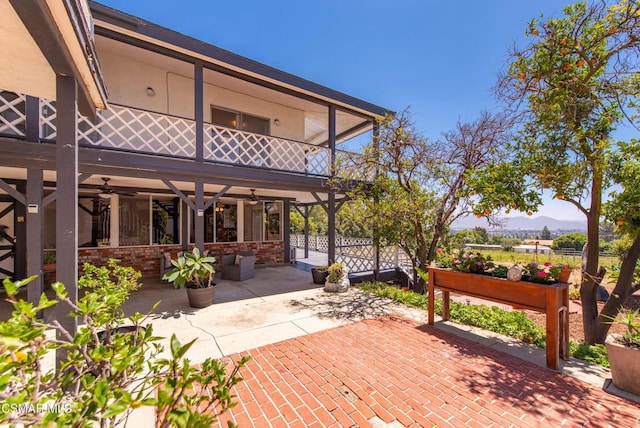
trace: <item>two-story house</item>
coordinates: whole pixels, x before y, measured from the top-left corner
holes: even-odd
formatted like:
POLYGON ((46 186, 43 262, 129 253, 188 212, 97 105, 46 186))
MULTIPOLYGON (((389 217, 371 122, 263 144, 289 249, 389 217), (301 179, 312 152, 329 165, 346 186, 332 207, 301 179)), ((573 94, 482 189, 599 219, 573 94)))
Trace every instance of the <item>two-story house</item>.
MULTIPOLYGON (((41 271, 43 251, 58 251, 58 272, 68 270, 71 262, 59 252, 77 247, 77 262, 103 263, 113 257, 148 274, 158 275, 161 253, 197 246, 217 256, 252 249, 259 263, 284 263, 289 259, 289 209, 292 204, 324 202, 329 211, 330 237, 335 235, 333 228, 336 204, 342 197, 327 186, 335 159, 340 157, 339 143, 374 129, 375 119, 389 112, 381 107, 287 73, 100 4, 75 0, 78 11, 51 11, 51 15, 79 13, 91 39, 85 42, 84 62, 94 66, 94 87, 79 85, 77 116, 65 96, 63 71, 53 70, 58 79, 57 91, 22 90, 12 82, 10 69, 0 73, 0 223, 15 242, 0 242, 0 273, 18 277, 41 271), (92 95, 99 100, 103 81, 105 105, 85 101, 92 95), (77 117, 73 131, 61 129, 61 120, 70 121, 77 117)), ((14 13, 0 22, 0 32, 6 35, 3 62, 9 65, 19 54, 19 42, 11 27, 22 22, 43 53, 37 23, 29 22, 28 2, 0 0, 1 9, 14 13)), ((88 72, 80 69, 75 80, 81 82, 88 72)), ((55 54, 46 54, 47 64, 55 64, 55 54)), ((329 259, 336 254, 330 238, 329 259)), ((51 5, 65 2, 46 0, 51 5)))

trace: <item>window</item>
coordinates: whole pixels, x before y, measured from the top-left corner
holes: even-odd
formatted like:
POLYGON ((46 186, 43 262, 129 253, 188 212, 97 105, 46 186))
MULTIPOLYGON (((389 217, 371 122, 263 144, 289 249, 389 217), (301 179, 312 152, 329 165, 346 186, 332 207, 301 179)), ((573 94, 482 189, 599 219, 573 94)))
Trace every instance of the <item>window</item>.
POLYGON ((212 123, 220 126, 263 135, 269 135, 269 119, 262 118, 245 113, 237 112, 214 107, 212 107, 211 110, 212 123))
MULTIPOLYGON (((234 203, 217 202, 214 206, 208 208, 204 213, 204 238, 205 242, 237 242, 237 205, 234 203)), ((190 230, 190 243, 195 242, 195 224, 196 220, 194 211, 190 210, 191 221, 190 230)))
POLYGON ((282 228, 281 224, 282 214, 282 202, 265 202, 265 229, 264 236, 266 241, 282 240, 282 228))
POLYGON ((268 140, 260 136, 268 136, 270 132, 270 120, 244 113, 227 110, 211 106, 211 115, 213 124, 258 135, 245 135, 241 136, 229 131, 217 130, 219 137, 215 138, 214 146, 212 150, 216 157, 228 162, 261 167, 269 165, 269 153, 268 140))
MULTIPOLYGON (((108 246, 110 241, 110 221, 111 207, 110 200, 106 200, 98 197, 86 195, 80 195, 78 202, 78 225, 77 234, 79 247, 93 247, 108 246)), ((51 249, 55 249, 56 245, 56 218, 57 212, 56 203, 54 202, 44 207, 44 227, 43 242, 44 248, 51 249)))
POLYGON ((149 198, 141 198, 125 197, 121 196, 119 199, 119 242, 120 246, 149 245, 150 239, 150 203, 149 198))
POLYGON ((152 222, 152 235, 154 244, 175 244, 179 243, 179 198, 171 199, 153 199, 152 222))
POLYGON ((248 202, 244 202, 244 231, 245 241, 275 241, 283 239, 282 230, 282 202, 261 202, 253 206, 248 202))

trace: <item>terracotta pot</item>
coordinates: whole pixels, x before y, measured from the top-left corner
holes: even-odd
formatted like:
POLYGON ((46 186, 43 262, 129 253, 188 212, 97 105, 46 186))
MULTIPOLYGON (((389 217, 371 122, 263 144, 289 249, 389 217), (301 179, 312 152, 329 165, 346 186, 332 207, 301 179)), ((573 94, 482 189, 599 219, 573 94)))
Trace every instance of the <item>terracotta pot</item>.
POLYGON ((47 264, 43 264, 43 277, 45 286, 48 286, 56 282, 56 271, 57 267, 56 263, 51 263, 47 264))
POLYGON ((609 335, 605 343, 606 348, 611 370, 612 382, 618 388, 640 396, 640 349, 632 348, 617 342, 616 335, 609 335))
POLYGON ((209 306, 213 304, 214 297, 215 293, 215 286, 204 288, 191 288, 187 287, 187 294, 189 302, 190 307, 195 308, 204 308, 209 306))
POLYGON ((562 269, 562 270, 558 278, 557 277, 557 282, 564 283, 568 283, 569 281, 570 276, 573 270, 569 268, 565 268, 567 269, 562 269))

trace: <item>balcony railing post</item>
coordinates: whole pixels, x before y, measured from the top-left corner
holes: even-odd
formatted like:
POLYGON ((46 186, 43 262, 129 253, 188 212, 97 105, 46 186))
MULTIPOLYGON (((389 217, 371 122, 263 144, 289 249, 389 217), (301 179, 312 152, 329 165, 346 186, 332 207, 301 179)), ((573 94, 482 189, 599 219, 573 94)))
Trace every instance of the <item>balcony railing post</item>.
POLYGON ((31 96, 26 96, 25 111, 26 115, 25 137, 27 141, 32 142, 39 142, 40 138, 40 102, 39 98, 31 96))
POLYGON ((305 204, 304 211, 304 257, 305 259, 309 257, 309 206, 305 204))
POLYGON ((203 72, 203 62, 197 61, 194 66, 194 94, 195 104, 194 108, 195 114, 195 133, 196 155, 196 160, 201 163, 204 159, 204 95, 203 72))

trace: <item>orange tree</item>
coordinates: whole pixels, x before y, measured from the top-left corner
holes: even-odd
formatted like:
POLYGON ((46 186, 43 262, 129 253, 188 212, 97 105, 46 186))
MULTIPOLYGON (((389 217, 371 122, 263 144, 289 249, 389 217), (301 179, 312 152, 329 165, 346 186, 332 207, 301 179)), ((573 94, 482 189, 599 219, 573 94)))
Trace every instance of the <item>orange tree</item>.
POLYGON ((586 216, 588 238, 581 290, 585 338, 588 343, 602 343, 610 326, 605 316, 621 305, 621 299, 607 306, 606 313, 599 314, 596 303, 599 231, 603 192, 611 183, 607 165, 608 155, 616 150, 612 140, 612 132, 624 118, 635 119, 625 113, 632 106, 638 93, 634 75, 640 65, 640 3, 636 0, 624 0, 612 5, 600 0, 591 4, 581 3, 565 7, 562 18, 531 21, 526 32, 528 42, 522 47, 514 47, 508 70, 500 76, 496 92, 522 121, 520 131, 509 147, 512 155, 509 161, 480 171, 469 181, 479 195, 474 210, 479 213, 498 208, 517 209, 531 214, 540 203, 539 191, 546 188, 556 197, 578 208, 586 216))
POLYGON ((608 165, 611 176, 619 186, 616 190, 610 193, 609 200, 605 203, 604 208, 607 219, 616 225, 617 232, 629 239, 631 244, 622 257, 622 263, 619 270, 616 285, 602 311, 602 316, 613 318, 629 296, 640 290, 640 266, 638 262, 640 258, 640 188, 637 184, 638 177, 640 177, 640 142, 633 140, 629 143, 619 143, 618 150, 610 156, 608 165))

